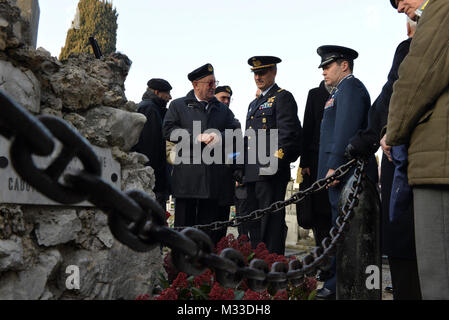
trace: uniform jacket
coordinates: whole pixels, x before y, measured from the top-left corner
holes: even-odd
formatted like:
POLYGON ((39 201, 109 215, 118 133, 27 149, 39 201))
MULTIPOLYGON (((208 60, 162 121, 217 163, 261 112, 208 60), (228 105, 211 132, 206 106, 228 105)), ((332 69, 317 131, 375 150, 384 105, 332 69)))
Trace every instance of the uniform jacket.
POLYGON ((420 20, 408 54, 399 68, 399 78, 394 85, 394 91, 391 99, 387 130, 387 144, 394 145, 409 144, 408 155, 408 179, 410 185, 437 184, 449 184, 449 42, 449 2, 444 0, 431 0, 427 6, 420 20))
POLYGON ((149 160, 146 165, 150 166, 154 169, 155 175, 155 185, 154 192, 168 193, 169 185, 169 177, 165 153, 166 146, 162 131, 162 125, 165 114, 167 112, 166 103, 160 98, 154 94, 149 92, 145 92, 142 102, 138 106, 138 112, 146 116, 147 120, 142 131, 137 144, 132 149, 132 151, 138 152, 146 155, 149 160))
MULTIPOLYGON (((190 144, 192 148, 190 155, 190 164, 182 164, 174 165, 171 176, 173 195, 179 198, 218 199, 220 195, 220 177, 224 164, 205 164, 202 158, 199 165, 194 163, 193 145, 197 139, 193 135, 193 122, 197 121, 201 122, 201 134, 208 129, 216 129, 222 133, 224 138, 224 131, 227 129, 234 129, 235 122, 234 115, 230 109, 215 98, 209 102, 207 111, 196 99, 193 90, 184 97, 172 101, 163 123, 163 131, 165 139, 170 140, 170 136, 173 130, 178 129, 185 129, 190 135, 190 144)), ((202 150, 205 145, 201 143, 202 150)))
POLYGON ((266 180, 276 177, 284 179, 290 179, 290 163, 296 161, 300 154, 301 144, 302 128, 297 113, 297 105, 293 96, 290 92, 280 88, 275 84, 266 95, 255 100, 250 103, 246 120, 246 130, 253 129, 256 133, 256 137, 251 137, 254 141, 249 141, 250 137, 245 137, 245 151, 244 182, 252 182, 266 180), (253 152, 252 148, 258 152, 258 139, 257 134, 259 130, 263 133, 267 133, 266 140, 266 155, 269 156, 277 152, 278 157, 278 171, 271 175, 260 175, 260 168, 269 166, 260 164, 258 160, 256 164, 250 164, 248 161, 248 153, 253 152), (278 150, 270 150, 270 129, 278 129, 278 150))
MULTIPOLYGON (((323 119, 321 125, 318 176, 318 180, 325 177, 329 169, 336 169, 348 161, 344 156, 346 146, 348 145, 350 139, 361 129, 366 129, 368 122, 368 114, 370 106, 370 97, 363 83, 351 74, 343 79, 334 90, 324 109, 323 119)), ((377 184, 377 167, 374 155, 372 155, 369 160, 367 175, 377 184)))

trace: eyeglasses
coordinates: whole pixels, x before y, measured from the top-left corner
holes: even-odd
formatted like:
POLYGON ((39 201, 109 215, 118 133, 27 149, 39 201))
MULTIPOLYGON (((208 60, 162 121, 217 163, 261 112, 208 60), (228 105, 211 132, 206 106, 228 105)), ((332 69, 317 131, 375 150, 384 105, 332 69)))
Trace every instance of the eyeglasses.
POLYGON ((220 81, 207 81, 209 82, 203 81, 198 81, 198 83, 207 83, 209 87, 213 87, 215 83, 215 86, 218 86, 219 82, 220 81))

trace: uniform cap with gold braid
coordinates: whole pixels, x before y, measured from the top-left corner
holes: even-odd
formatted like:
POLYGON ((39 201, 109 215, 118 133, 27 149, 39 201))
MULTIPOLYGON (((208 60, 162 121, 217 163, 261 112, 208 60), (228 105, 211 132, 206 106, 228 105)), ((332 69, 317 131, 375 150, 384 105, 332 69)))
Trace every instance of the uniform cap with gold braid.
POLYGON ((231 86, 220 86, 216 88, 215 93, 216 94, 220 93, 221 92, 226 92, 230 94, 231 97, 233 93, 230 87, 231 86))
POLYGON ((189 72, 188 77, 189 81, 193 81, 198 80, 212 74, 214 74, 214 70, 213 66, 209 63, 208 63, 196 69, 190 73, 189 72))
POLYGON ((248 65, 252 66, 251 71, 255 72, 273 67, 282 61, 280 58, 272 56, 254 56, 248 60, 248 65))

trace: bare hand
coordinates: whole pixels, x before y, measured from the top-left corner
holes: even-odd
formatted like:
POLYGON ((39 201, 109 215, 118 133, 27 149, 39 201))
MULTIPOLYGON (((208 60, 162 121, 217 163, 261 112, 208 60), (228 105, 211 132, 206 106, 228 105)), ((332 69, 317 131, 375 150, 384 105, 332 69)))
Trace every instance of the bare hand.
POLYGON ((381 147, 384 153, 387 157, 390 162, 392 162, 391 151, 391 146, 390 146, 386 144, 386 140, 387 136, 385 134, 384 136, 380 142, 381 147))
POLYGON ((301 171, 302 176, 309 175, 310 177, 310 168, 303 168, 301 171))
MULTIPOLYGON (((331 176, 335 173, 335 170, 333 169, 329 169, 328 173, 326 174, 326 178, 330 177, 331 176)), ((328 189, 330 187, 334 187, 340 182, 337 180, 333 180, 335 181, 331 183, 327 188, 328 189)))
POLYGON ((219 143, 221 139, 220 136, 213 132, 209 134, 209 138, 208 142, 205 143, 208 145, 210 144, 212 146, 213 146, 218 143, 219 143))

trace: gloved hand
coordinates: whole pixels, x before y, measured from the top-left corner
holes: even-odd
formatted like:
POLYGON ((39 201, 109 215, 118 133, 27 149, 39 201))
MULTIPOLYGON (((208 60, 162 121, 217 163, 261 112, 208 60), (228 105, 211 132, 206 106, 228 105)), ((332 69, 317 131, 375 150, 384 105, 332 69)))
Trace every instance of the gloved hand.
POLYGON ((380 145, 376 135, 370 135, 365 132, 363 133, 359 132, 356 136, 351 139, 348 145, 345 150, 345 157, 349 159, 358 158, 367 158, 375 153, 378 149, 380 145))

